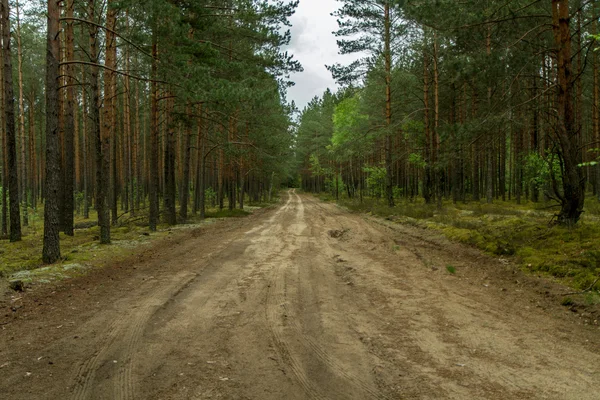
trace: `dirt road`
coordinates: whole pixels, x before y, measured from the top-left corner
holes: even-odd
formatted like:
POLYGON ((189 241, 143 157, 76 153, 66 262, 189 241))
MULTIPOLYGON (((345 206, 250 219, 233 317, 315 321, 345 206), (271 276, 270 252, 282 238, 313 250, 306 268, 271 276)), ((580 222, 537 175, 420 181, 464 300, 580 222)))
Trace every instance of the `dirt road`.
POLYGON ((399 226, 393 228, 290 191, 280 207, 246 219, 223 222, 159 248, 139 258, 72 282, 47 294, 27 293, 19 319, 4 321, 0 335, 0 397, 8 399, 488 399, 600 399, 600 332, 594 322, 557 304, 551 293, 565 289, 523 276, 511 267, 422 230, 399 226), (446 272, 446 264, 456 267, 456 275, 446 272))

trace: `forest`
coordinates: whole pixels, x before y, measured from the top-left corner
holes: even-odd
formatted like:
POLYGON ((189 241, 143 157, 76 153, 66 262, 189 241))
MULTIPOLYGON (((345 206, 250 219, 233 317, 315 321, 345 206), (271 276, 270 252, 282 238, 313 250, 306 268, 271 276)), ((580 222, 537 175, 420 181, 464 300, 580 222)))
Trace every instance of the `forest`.
POLYGON ((583 270, 579 286, 593 283, 600 255, 593 247, 597 237, 600 203, 600 56, 597 50, 599 5, 589 0, 452 1, 448 0, 338 1, 336 38, 340 54, 355 55, 353 63, 326 65, 339 89, 328 89, 300 111, 285 93, 302 67, 288 51, 291 21, 299 1, 202 0, 198 1, 152 0, 76 0, 43 2, 2 0, 1 126, 2 133, 0 239, 15 243, 27 236, 27 256, 41 241, 41 261, 47 265, 68 258, 60 249, 61 238, 72 244, 76 228, 93 228, 91 237, 100 244, 108 244, 127 226, 144 227, 150 231, 206 217, 207 209, 234 212, 273 200, 281 187, 296 186, 307 192, 326 194, 353 209, 389 215, 421 216, 454 226, 449 235, 497 254, 518 255, 527 263, 558 276, 572 275, 572 264, 583 270), (539 253, 550 236, 558 243, 574 244, 561 261, 539 253), (491 220, 500 213, 515 218, 501 221, 491 220), (547 226, 556 227, 554 236, 544 233, 547 226), (528 242, 523 253, 514 243, 528 242))
POLYGON ((370 2, 344 1, 344 5, 336 14, 340 27, 336 34, 340 52, 357 53, 362 57, 351 65, 334 65, 327 67, 345 88, 337 93, 325 92, 321 98, 315 98, 302 114, 298 134, 298 147, 304 188, 317 191, 342 182, 350 197, 361 195, 369 187, 369 193, 384 197, 392 208, 396 198, 423 197, 428 204, 451 198, 453 202, 507 199, 539 201, 553 199, 560 205, 557 223, 575 225, 582 214, 586 194, 591 191, 600 199, 600 171, 598 164, 600 133, 598 57, 596 39, 600 6, 593 1, 469 1, 465 2, 443 1, 370 2))
MULTIPOLYGON (((594 243, 598 238, 598 203, 600 199, 600 61, 597 42, 600 5, 597 1, 573 0, 532 1, 526 0, 451 1, 361 1, 345 0, 334 14, 340 28, 335 32, 340 53, 357 55, 357 62, 327 66, 342 88, 337 92, 329 90, 312 100, 298 118, 297 153, 302 189, 325 194, 361 211, 374 211, 383 215, 410 215, 453 225, 451 235, 496 254, 518 254, 518 243, 527 243, 527 254, 548 247, 550 237, 564 236, 556 242, 559 247, 584 243, 561 260, 534 258, 524 264, 549 270, 565 263, 583 263, 590 273, 585 284, 593 283, 600 262, 594 243), (478 217, 488 214, 511 214, 515 223, 498 223, 480 218, 462 218, 475 210, 478 217), (586 230, 575 238, 559 227, 586 230), (541 216, 533 221, 523 221, 526 214, 541 216), (558 227, 550 234, 544 233, 549 225, 558 227), (380 199, 380 206, 369 203, 373 198, 380 199), (585 253, 588 260, 572 261, 585 253), (423 203, 432 207, 417 208, 423 203), (396 208, 384 209, 381 204, 396 208)), ((556 273, 561 277, 573 272, 561 270, 556 273)))
POLYGON ((1 239, 19 243, 31 220, 43 220, 43 262, 53 263, 61 259, 60 234, 74 236, 74 216, 96 220, 99 227, 98 241, 103 244, 111 243, 111 227, 130 221, 142 221, 152 232, 162 223, 173 225, 187 221, 190 214, 204 217, 206 205, 243 209, 245 197, 254 202, 268 201, 278 183, 287 178, 293 165, 291 126, 292 106, 284 99, 290 73, 302 70, 300 64, 282 49, 290 39, 286 26, 298 2, 271 1, 71 0, 52 0, 47 2, 6 0, 1 3, 2 28, 1 131, 2 135, 1 239))
POLYGON ((0 393, 7 399, 129 400, 134 399, 386 400, 399 399, 599 399, 600 349, 600 0, 0 0, 0 393))

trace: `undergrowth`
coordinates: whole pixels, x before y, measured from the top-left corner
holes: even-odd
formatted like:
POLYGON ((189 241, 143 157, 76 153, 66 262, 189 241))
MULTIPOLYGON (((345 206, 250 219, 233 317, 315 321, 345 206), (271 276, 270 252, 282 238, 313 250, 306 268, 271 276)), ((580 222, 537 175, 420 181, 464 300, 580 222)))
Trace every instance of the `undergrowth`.
MULTIPOLYGON (((89 218, 85 219, 80 215, 75 215, 75 235, 71 237, 60 233, 61 254, 62 258, 55 266, 44 266, 41 257, 43 241, 43 207, 29 214, 29 226, 23 228, 23 238, 22 242, 10 243, 6 240, 0 241, 0 278, 31 280, 35 278, 41 279, 66 277, 67 273, 62 273, 68 270, 68 276, 73 276, 83 272, 87 268, 118 261, 130 255, 133 249, 169 235, 175 230, 193 228, 217 218, 237 218, 249 215, 249 211, 236 209, 232 210, 226 209, 210 208, 205 211, 207 220, 203 221, 198 216, 190 215, 185 224, 173 227, 163 224, 158 226, 157 232, 150 232, 147 225, 147 211, 143 210, 137 212, 134 217, 127 214, 121 215, 116 226, 111 226, 111 245, 99 245, 99 228, 97 224, 97 215, 91 209, 89 218)), ((262 203, 248 205, 249 210, 265 207, 272 203, 262 203)))
MULTIPOLYGON (((584 290, 589 288, 600 275, 600 207, 595 199, 589 198, 587 207, 580 223, 575 228, 567 228, 551 224, 553 210, 549 204, 531 202, 520 205, 510 202, 496 202, 492 204, 473 203, 459 204, 445 203, 442 209, 438 210, 436 205, 427 205, 422 200, 411 202, 402 202, 393 208, 373 199, 365 199, 361 205, 358 201, 343 200, 339 203, 353 211, 366 212, 395 221, 441 232, 450 239, 476 247, 494 256, 503 257, 513 256, 524 269, 534 273, 550 275, 574 287, 584 290)), ((600 291, 600 282, 593 288, 600 291)))

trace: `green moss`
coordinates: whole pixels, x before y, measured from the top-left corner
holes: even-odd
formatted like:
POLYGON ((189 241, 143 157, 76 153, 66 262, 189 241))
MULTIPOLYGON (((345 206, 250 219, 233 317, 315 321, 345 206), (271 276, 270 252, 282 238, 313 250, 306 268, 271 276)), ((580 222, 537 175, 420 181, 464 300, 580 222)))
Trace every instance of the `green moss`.
MULTIPOLYGON (((63 257, 61 261, 51 266, 44 266, 41 259, 43 236, 43 224, 40 219, 30 214, 30 225, 23 228, 23 241, 15 243, 2 242, 0 252, 0 277, 11 279, 17 274, 23 274, 25 280, 48 281, 73 276, 82 273, 87 269, 123 259, 131 254, 132 250, 158 239, 168 236, 176 229, 193 229, 203 224, 210 223, 210 220, 200 220, 198 216, 191 216, 187 225, 179 225, 175 227, 160 225, 157 232, 150 233, 144 223, 145 219, 140 213, 134 218, 127 217, 120 219, 120 225, 111 228, 112 245, 102 245, 98 244, 99 227, 95 226, 76 229, 74 237, 68 236, 61 233, 61 253, 63 257)), ((243 210, 209 210, 207 216, 211 218, 243 217, 251 213, 243 210)), ((75 223, 87 226, 96 219, 96 215, 91 214, 89 219, 84 219, 80 216, 76 216, 75 223)), ((38 209, 36 215, 43 215, 43 209, 38 209)))
POLYGON ((600 251, 597 246, 600 241, 600 206, 597 200, 589 198, 582 221, 574 229, 548 225, 553 215, 552 209, 548 203, 524 203, 520 205, 510 202, 497 202, 493 204, 471 203, 454 205, 447 202, 442 210, 437 210, 435 206, 424 204, 421 198, 413 202, 400 202, 395 208, 390 208, 381 202, 367 198, 361 205, 356 201, 343 200, 343 205, 352 210, 360 212, 367 212, 399 222, 442 232, 448 238, 480 249, 492 255, 503 257, 515 256, 517 261, 526 270, 555 277, 579 289, 587 289, 600 274, 600 251))

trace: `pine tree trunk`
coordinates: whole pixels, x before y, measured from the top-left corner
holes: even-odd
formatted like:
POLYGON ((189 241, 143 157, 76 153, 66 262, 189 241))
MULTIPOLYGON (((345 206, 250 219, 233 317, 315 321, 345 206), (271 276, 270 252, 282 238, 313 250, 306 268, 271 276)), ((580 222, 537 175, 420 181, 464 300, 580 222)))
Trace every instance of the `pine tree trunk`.
MULTIPOLYGON (((116 165, 117 151, 116 90, 116 74, 110 69, 116 69, 117 62, 116 57, 116 36, 114 32, 116 28, 116 17, 115 0, 107 0, 106 21, 106 26, 110 29, 106 31, 105 54, 105 64, 107 68, 104 71, 104 96, 102 140, 103 165, 102 172, 104 181, 104 185, 107 191, 112 219, 112 224, 116 226, 118 215, 117 205, 118 189, 117 170, 116 165)), ((107 236, 101 239, 102 242, 110 242, 110 227, 106 232, 107 236)))
MULTIPOLYGON (((183 173, 183 177, 181 187, 182 194, 180 204, 180 216, 182 221, 186 223, 188 216, 188 203, 189 197, 190 175, 191 153, 191 146, 192 128, 189 122, 185 130, 184 148, 183 173)), ((188 106, 188 115, 192 114, 191 113, 191 106, 188 106)))
MULTIPOLYGON (((75 131, 74 120, 74 87, 75 81, 72 76, 74 73, 74 68, 67 64, 64 69, 66 76, 66 97, 64 121, 64 150, 65 154, 64 161, 63 203, 62 221, 61 225, 65 235, 74 236, 74 172, 75 166, 73 154, 75 153, 74 142, 75 131)), ((73 21, 67 21, 65 30, 66 48, 66 60, 71 62, 74 58, 74 42, 73 21)), ((73 18, 74 4, 73 0, 69 0, 67 4, 67 18, 73 18)))
MULTIPOLYGON (((82 123, 82 145, 83 169, 82 173, 83 185, 83 213, 84 219, 89 219, 89 203, 88 172, 88 134, 87 123, 88 117, 87 94, 84 86, 82 89, 82 116, 83 114, 82 123)), ((85 72, 85 68, 82 64, 81 71, 82 82, 88 82, 88 78, 85 72)))
MULTIPOLYGON (((9 178, 8 169, 8 156, 6 130, 5 106, 4 83, 4 55, 0 45, 0 104, 0 124, 0 134, 2 141, 2 214, 1 229, 2 235, 8 235, 8 182, 9 178)), ((0 33, 1 31, 1 22, 0 20, 0 33)))
POLYGON ((578 167, 580 156, 578 145, 578 134, 575 124, 575 119, 573 103, 573 88, 574 78, 572 68, 571 35, 569 8, 569 0, 552 0, 553 10, 553 25, 555 44, 557 51, 557 69, 558 91, 557 98, 558 124, 556 131, 557 140, 560 146, 563 165, 562 184, 563 192, 559 194, 561 201, 561 210, 557 217, 558 221, 561 225, 572 226, 578 222, 583 210, 585 196, 585 181, 582 168, 578 167))
POLYGON ((20 199, 19 182, 19 175, 17 161, 17 134, 15 124, 14 97, 12 71, 11 46, 10 17, 8 0, 2 0, 1 4, 2 8, 2 36, 4 60, 4 88, 5 110, 7 146, 8 171, 9 177, 8 181, 10 212, 10 233, 9 237, 11 242, 21 241, 20 199))
MULTIPOLYGON (((90 66, 90 92, 91 98, 89 110, 90 114, 91 129, 91 135, 94 140, 96 172, 96 191, 95 206, 98 216, 98 224, 100 228, 100 242, 104 244, 110 244, 110 220, 107 200, 108 182, 107 183, 108 171, 105 172, 105 160, 109 156, 104 152, 109 150, 104 148, 103 141, 103 134, 100 123, 100 98, 99 75, 99 68, 95 65, 90 66)), ((98 31, 98 27, 89 24, 90 50, 90 60, 92 64, 98 64, 98 43, 97 39, 98 31)), ((95 0, 88 0, 88 19, 93 20, 95 13, 95 0)))
POLYGON ((158 87, 156 82, 158 71, 158 38, 157 27, 155 26, 152 33, 152 51, 153 59, 152 63, 151 102, 151 118, 150 141, 150 153, 148 169, 149 169, 149 201, 150 205, 149 216, 149 230, 156 231, 158 222, 159 212, 158 196, 159 188, 159 163, 158 148, 159 144, 158 107, 158 87))
POLYGON ((432 148, 434 152, 433 160, 435 164, 435 181, 437 205, 438 210, 442 208, 443 196, 443 170, 440 164, 439 154, 440 154, 439 115, 439 72, 438 45, 437 32, 434 32, 433 56, 434 76, 434 129, 432 133, 433 142, 432 144, 432 148))
POLYGON ((391 62, 391 33, 390 4, 386 0, 384 7, 384 33, 385 61, 386 115, 385 153, 385 161, 386 173, 385 186, 387 202, 389 207, 394 207, 393 184, 393 174, 392 141, 392 107, 391 84, 391 62))
POLYGON ((59 107, 59 34, 60 0, 48 0, 47 30, 46 111, 46 157, 44 221, 44 234, 42 258, 44 263, 53 263, 60 259, 60 244, 59 239, 60 215, 59 202, 61 202, 59 188, 61 177, 58 121, 59 107))
MULTIPOLYGON (((593 132, 593 138, 595 143, 593 147, 597 149, 600 148, 600 72, 599 63, 600 61, 597 52, 594 52, 592 56, 593 58, 593 99, 592 110, 593 132)), ((595 186, 595 194, 600 202, 600 164, 594 167, 594 172, 595 178, 594 182, 595 186)), ((594 34, 598 34, 598 3, 596 2, 594 6, 594 20, 592 29, 594 34)), ((600 158, 600 152, 595 152, 595 158, 600 158)))
MULTIPOLYGON (((493 137, 487 139, 487 143, 485 155, 486 163, 486 200, 487 204, 493 203, 493 182, 494 178, 493 157, 493 137)), ((487 28, 486 45, 486 53, 488 58, 491 58, 491 42, 492 28, 489 24, 487 28)), ((487 97, 488 103, 488 113, 491 113, 492 104, 492 90, 491 75, 488 79, 487 97)))
POLYGON ((423 187, 423 196, 426 204, 430 204, 432 200, 433 190, 433 181, 432 174, 433 170, 431 130, 430 125, 430 114, 429 87, 430 83, 429 64, 429 56, 426 42, 423 51, 423 83, 424 119, 424 133, 425 147, 424 151, 425 173, 423 187))
POLYGON ((20 185, 21 193, 21 199, 23 215, 23 225, 28 227, 28 212, 27 191, 28 187, 27 162, 27 140, 25 128, 25 117, 24 100, 23 83, 22 50, 19 1, 15 1, 16 11, 16 19, 17 29, 16 33, 18 61, 18 76, 19 98, 19 128, 20 150, 20 167, 21 181, 20 185))

